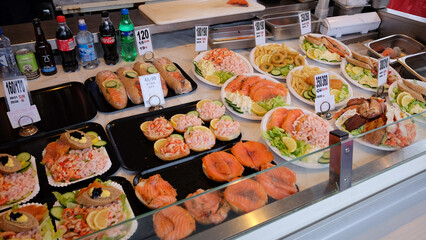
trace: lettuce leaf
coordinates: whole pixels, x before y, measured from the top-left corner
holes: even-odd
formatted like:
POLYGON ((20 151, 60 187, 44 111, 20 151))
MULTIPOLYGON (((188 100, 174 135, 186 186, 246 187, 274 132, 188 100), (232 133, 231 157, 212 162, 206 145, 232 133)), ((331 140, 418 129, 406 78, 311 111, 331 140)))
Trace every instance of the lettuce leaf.
POLYGON ((288 106, 286 103, 285 99, 281 96, 279 95, 274 98, 268 99, 263 101, 257 102, 257 104, 264 108, 264 109, 268 111, 275 108, 283 106, 288 106))
POLYGON ((282 141, 283 136, 284 137, 291 137, 291 135, 286 132, 282 129, 277 127, 274 127, 274 128, 267 131, 262 132, 262 136, 264 139, 269 141, 272 146, 277 148, 283 156, 287 156, 295 158, 295 157, 299 157, 305 155, 307 150, 310 148, 310 145, 302 141, 296 141, 297 145, 297 147, 295 151, 290 153, 288 149, 282 141))
POLYGON ((220 71, 218 71, 213 74, 217 76, 220 78, 220 82, 221 84, 225 83, 228 79, 234 76, 234 74, 230 72, 220 71))
POLYGON ((353 136, 356 136, 362 133, 364 129, 365 124, 363 125, 357 129, 354 130, 349 133, 353 136))
POLYGON ((341 102, 342 101, 348 97, 349 95, 349 91, 348 86, 347 84, 343 84, 342 89, 340 91, 339 95, 336 96, 335 101, 337 103, 341 102))

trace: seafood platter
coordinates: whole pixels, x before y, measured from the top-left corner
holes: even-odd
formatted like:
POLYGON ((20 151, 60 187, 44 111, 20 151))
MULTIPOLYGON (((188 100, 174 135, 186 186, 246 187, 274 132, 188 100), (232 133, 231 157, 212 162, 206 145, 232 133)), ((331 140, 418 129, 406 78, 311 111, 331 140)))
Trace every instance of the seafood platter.
POLYGON ((239 122, 235 120, 230 116, 225 114, 225 107, 221 101, 205 99, 200 101, 196 101, 156 111, 137 115, 115 120, 109 123, 106 128, 123 167, 129 170, 136 171, 149 171, 155 169, 179 164, 207 152, 216 151, 226 148, 241 139, 241 130, 239 122), (133 139, 129 142, 127 139, 133 139))
POLYGON ((100 112, 112 112, 138 105, 143 105, 143 97, 139 80, 139 76, 157 73, 159 73, 163 92, 163 95, 166 99, 195 91, 197 89, 197 85, 186 73, 180 66, 169 59, 165 57, 155 58, 152 62, 137 61, 132 67, 128 66, 118 68, 116 72, 105 70, 97 73, 96 76, 90 78, 85 81, 86 88, 88 89, 97 107, 100 112))
POLYGON ((277 107, 283 106, 287 106, 291 104, 291 97, 285 84, 278 81, 271 77, 261 74, 254 73, 250 74, 244 74, 236 76, 232 78, 222 86, 221 93, 221 99, 228 111, 242 118, 253 120, 261 120, 263 115, 268 111, 277 107))

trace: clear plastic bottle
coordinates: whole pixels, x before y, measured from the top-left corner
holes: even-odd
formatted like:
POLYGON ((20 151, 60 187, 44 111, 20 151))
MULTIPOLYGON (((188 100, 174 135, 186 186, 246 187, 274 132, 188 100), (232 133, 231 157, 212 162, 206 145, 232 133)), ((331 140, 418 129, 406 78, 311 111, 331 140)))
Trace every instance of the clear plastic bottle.
POLYGON ((76 35, 76 39, 78 46, 82 64, 83 68, 88 69, 93 69, 99 66, 99 61, 97 58, 95 49, 94 44, 94 38, 92 33, 87 30, 87 26, 84 20, 85 19, 79 19, 79 28, 80 32, 76 35))
POLYGON ((3 78, 14 76, 21 75, 11 47, 10 40, 5 36, 3 34, 1 27, 0 28, 0 67, 1 67, 0 71, 3 78))
POLYGON ((121 11, 122 15, 122 19, 121 19, 119 27, 121 39, 122 56, 124 60, 128 62, 130 61, 134 61, 136 58, 137 54, 135 38, 134 31, 134 26, 130 19, 128 9, 122 9, 121 11))

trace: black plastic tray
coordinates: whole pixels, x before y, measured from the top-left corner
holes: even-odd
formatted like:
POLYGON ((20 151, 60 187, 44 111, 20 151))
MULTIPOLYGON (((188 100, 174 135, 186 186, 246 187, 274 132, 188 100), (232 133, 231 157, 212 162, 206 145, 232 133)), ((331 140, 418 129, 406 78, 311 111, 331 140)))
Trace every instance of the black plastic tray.
MULTIPOLYGON (((227 142, 216 140, 216 144, 212 149, 202 152, 195 152, 193 151, 186 157, 172 161, 164 161, 155 156, 154 149, 153 150, 154 141, 150 141, 145 137, 140 129, 140 126, 143 122, 152 120, 159 116, 163 116, 169 119, 174 115, 180 113, 186 113, 195 110, 197 101, 192 102, 172 107, 152 112, 137 115, 115 120, 107 124, 106 129, 116 152, 118 158, 121 163, 123 168, 133 171, 141 171, 145 173, 159 169, 179 164, 193 159, 203 154, 228 148, 241 139, 241 135, 235 139, 227 142)), ((209 127, 208 122, 205 126, 209 127)))
MULTIPOLYGON (((95 117, 97 113, 96 107, 89 95, 83 84, 79 82, 71 82, 37 90, 31 92, 33 103, 36 105, 41 118, 41 121, 34 124, 39 129, 37 134, 32 137, 57 129, 88 121, 95 117)), ((19 129, 13 129, 7 116, 7 109, 5 99, 4 97, 0 99, 0 144, 18 140, 25 140, 26 138, 20 137, 18 133, 19 129)))
POLYGON ((76 129, 86 132, 89 131, 96 131, 102 139, 108 142, 105 147, 107 151, 112 163, 111 167, 108 171, 101 175, 78 182, 65 187, 54 187, 49 185, 46 174, 45 166, 40 163, 42 160, 42 152, 48 143, 52 142, 59 138, 59 135, 65 131, 64 129, 56 130, 44 135, 36 136, 36 137, 19 142, 12 142, 5 144, 0 147, 0 153, 7 153, 12 155, 16 155, 22 152, 28 152, 35 157, 40 187, 40 191, 35 198, 36 200, 40 195, 41 199, 51 194, 52 191, 69 191, 72 189, 81 188, 86 186, 92 182, 97 178, 104 178, 113 174, 119 169, 120 165, 118 161, 112 145, 109 140, 102 126, 96 123, 90 122, 73 126, 65 129, 76 129))
MULTIPOLYGON (((106 113, 112 112, 119 111, 111 106, 105 99, 95 80, 95 76, 94 76, 92 77, 91 77, 85 81, 85 85, 96 105, 98 110, 101 112, 105 112, 106 113)), ((192 89, 189 93, 190 93, 194 92, 197 88, 198 87, 196 83, 189 76, 178 64, 174 63, 178 69, 182 72, 183 76, 191 83, 192 89)), ((167 99, 183 95, 188 94, 188 93, 178 95, 172 89, 168 87, 168 93, 166 97, 165 98, 167 99)), ((127 105, 124 109, 130 108, 136 106, 144 106, 144 102, 138 105, 133 104, 129 99, 127 105)))

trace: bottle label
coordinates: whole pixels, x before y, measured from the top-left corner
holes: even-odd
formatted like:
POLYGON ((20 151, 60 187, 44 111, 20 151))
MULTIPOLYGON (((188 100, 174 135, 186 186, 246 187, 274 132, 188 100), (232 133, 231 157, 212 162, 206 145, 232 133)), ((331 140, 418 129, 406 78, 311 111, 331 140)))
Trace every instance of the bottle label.
POLYGON ((86 61, 87 62, 95 60, 97 58, 96 55, 94 45, 93 43, 88 43, 90 44, 78 44, 80 56, 81 56, 82 61, 86 61))
POLYGON ((3 55, 1 56, 0 57, 0 65, 3 66, 8 67, 8 63, 7 62, 6 57, 7 56, 3 55))
POLYGON ((101 41, 103 44, 109 45, 114 43, 115 41, 115 37, 103 37, 101 41))
POLYGON ((134 30, 130 31, 120 31, 122 37, 133 37, 134 35, 134 30))
POLYGON ((42 68, 41 69, 42 72, 44 73, 48 73, 52 72, 56 70, 56 66, 54 65, 50 66, 45 66, 42 68))
POLYGON ((75 46, 74 38, 69 38, 71 39, 63 40, 57 39, 57 45, 59 50, 62 51, 69 51, 74 50, 75 46))

